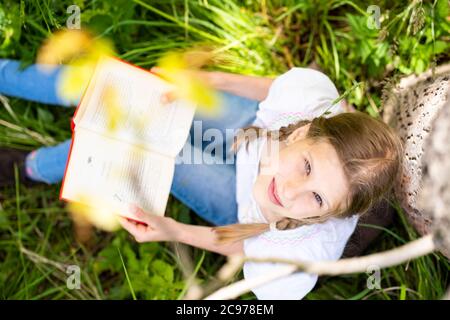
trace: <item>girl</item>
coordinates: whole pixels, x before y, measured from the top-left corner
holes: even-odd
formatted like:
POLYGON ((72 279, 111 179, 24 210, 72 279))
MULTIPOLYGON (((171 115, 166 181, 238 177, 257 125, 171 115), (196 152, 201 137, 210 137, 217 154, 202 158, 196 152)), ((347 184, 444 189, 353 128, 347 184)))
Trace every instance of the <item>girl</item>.
MULTIPOLYGON (((225 134, 225 130, 248 127, 235 143, 236 162, 232 164, 185 164, 181 162, 176 165, 171 193, 199 215, 216 226, 212 227, 182 224, 169 217, 161 217, 147 214, 136 208, 137 217, 146 222, 146 226, 121 218, 121 223, 139 242, 154 241, 177 241, 225 255, 238 254, 262 258, 284 258, 308 261, 339 259, 350 236, 355 229, 359 216, 363 214, 389 190, 399 169, 402 149, 400 140, 386 124, 362 113, 345 113, 341 104, 331 104, 338 96, 338 92, 329 78, 321 72, 305 68, 293 68, 274 80, 266 78, 249 77, 218 72, 201 72, 197 74, 223 92, 225 111, 219 119, 204 119, 197 115, 193 121, 202 121, 202 130, 216 128, 225 134), (252 130, 257 133, 253 136, 246 134, 252 130)), ((21 72, 15 61, 0 61, 0 93, 47 103, 69 105, 55 94, 60 69, 49 75, 43 75, 33 66, 21 72)), ((24 159, 23 165, 27 180, 57 183, 63 177, 70 141, 57 146, 42 148, 27 155, 8 149, 2 149, 2 179, 6 183, 11 181, 7 173, 16 159, 24 159)), ((258 299, 302 299, 315 285, 318 276, 299 272, 253 289, 258 299)), ((245 262, 244 277, 248 279, 269 273, 284 265, 276 263, 245 262)))

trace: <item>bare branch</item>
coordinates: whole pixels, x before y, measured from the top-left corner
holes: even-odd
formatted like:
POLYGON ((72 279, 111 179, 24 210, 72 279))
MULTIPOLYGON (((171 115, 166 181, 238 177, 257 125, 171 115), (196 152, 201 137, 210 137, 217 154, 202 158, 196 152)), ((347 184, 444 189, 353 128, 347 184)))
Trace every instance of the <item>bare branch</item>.
POLYGON ((397 248, 380 253, 355 258, 343 259, 336 261, 304 262, 284 259, 240 257, 244 261, 263 262, 282 263, 287 265, 279 268, 276 272, 257 277, 250 279, 245 279, 223 288, 210 295, 205 298, 207 300, 218 299, 216 300, 230 299, 234 299, 254 288, 299 271, 320 275, 334 275, 366 272, 369 266, 376 265, 380 268, 384 268, 397 265, 412 259, 418 258, 434 251, 435 247, 432 235, 428 235, 397 248))

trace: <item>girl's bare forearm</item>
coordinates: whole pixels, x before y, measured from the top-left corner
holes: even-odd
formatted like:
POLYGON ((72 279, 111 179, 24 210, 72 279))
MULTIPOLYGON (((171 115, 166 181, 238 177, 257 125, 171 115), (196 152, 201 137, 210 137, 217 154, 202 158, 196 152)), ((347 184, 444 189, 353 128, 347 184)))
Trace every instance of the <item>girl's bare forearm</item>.
POLYGON ((179 223, 178 227, 179 231, 177 235, 175 240, 189 245, 203 249, 217 253, 227 256, 237 254, 243 254, 243 242, 239 241, 231 244, 220 245, 216 244, 216 235, 213 231, 211 227, 191 225, 187 224, 179 223))
POLYGON ((210 72, 210 82, 216 89, 224 91, 240 96, 259 101, 263 101, 267 96, 270 87, 274 79, 263 77, 258 77, 241 75, 222 72, 210 72))

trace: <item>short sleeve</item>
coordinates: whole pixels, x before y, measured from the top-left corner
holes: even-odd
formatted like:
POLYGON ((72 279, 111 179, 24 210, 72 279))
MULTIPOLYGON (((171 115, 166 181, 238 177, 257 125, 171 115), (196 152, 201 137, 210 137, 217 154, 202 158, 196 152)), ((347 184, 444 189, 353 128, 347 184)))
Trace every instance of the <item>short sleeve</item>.
MULTIPOLYGON (((331 261, 340 259, 347 242, 354 230, 358 220, 358 215, 346 218, 330 218, 326 223, 304 226, 294 229, 282 231, 269 231, 258 236, 249 238, 244 240, 244 253, 246 257, 265 258, 277 258, 301 261, 331 261)), ((314 287, 318 279, 318 275, 301 272, 297 272, 252 289, 257 298, 261 300, 299 300, 304 298, 314 287)), ((286 264, 267 262, 258 262, 246 261, 243 270, 245 279, 253 279, 267 275, 288 267, 286 264)))
MULTIPOLYGON (((275 280, 268 284, 252 289, 253 294, 254 293, 258 300, 301 300, 313 289, 317 281, 318 277, 317 275, 313 275, 302 272, 298 272, 288 276, 275 280)), ((269 274, 280 268, 285 268, 287 265, 275 264, 261 263, 256 272, 252 272, 254 277, 269 274)))
POLYGON ((276 125, 280 122, 284 125, 291 123, 300 119, 311 119, 321 115, 330 116, 343 112, 344 110, 340 103, 333 105, 332 102, 339 97, 338 91, 332 81, 323 73, 314 69, 304 68, 293 68, 276 78, 269 89, 269 92, 265 100, 260 103, 255 122, 258 126, 276 129, 282 125, 276 125))
MULTIPOLYGON (((281 243, 267 243, 271 241, 260 237, 254 237, 244 241, 244 251, 245 255, 250 257, 271 258, 280 258, 293 259, 301 261, 313 261, 321 259, 320 255, 321 251, 312 240, 305 240, 304 245, 298 246, 294 243, 284 243, 284 239, 281 243)), ((252 291, 259 300, 300 300, 313 289, 318 279, 317 275, 301 272, 297 272, 292 274, 278 279, 271 282, 252 289, 252 291)), ((247 261, 244 265, 244 279, 252 279, 270 274, 282 270, 279 268, 288 268, 286 264, 266 262, 255 262, 247 261)))

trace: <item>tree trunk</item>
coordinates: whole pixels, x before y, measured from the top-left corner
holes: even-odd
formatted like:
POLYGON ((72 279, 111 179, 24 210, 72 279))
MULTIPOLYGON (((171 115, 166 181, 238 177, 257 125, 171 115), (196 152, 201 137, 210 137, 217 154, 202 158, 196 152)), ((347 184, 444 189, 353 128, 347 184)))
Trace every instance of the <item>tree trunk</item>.
MULTIPOLYGON (((450 101, 450 63, 436 68, 434 73, 430 70, 419 76, 409 76, 402 79, 396 88, 392 90, 384 103, 383 120, 397 130, 404 144, 403 171, 394 188, 395 195, 406 214, 410 222, 420 234, 424 235, 437 230, 441 230, 445 224, 450 231, 450 220, 447 213, 441 211, 450 209, 450 190, 449 186, 450 176, 450 101)), ((438 247, 450 259, 450 246, 441 242, 438 247)))

